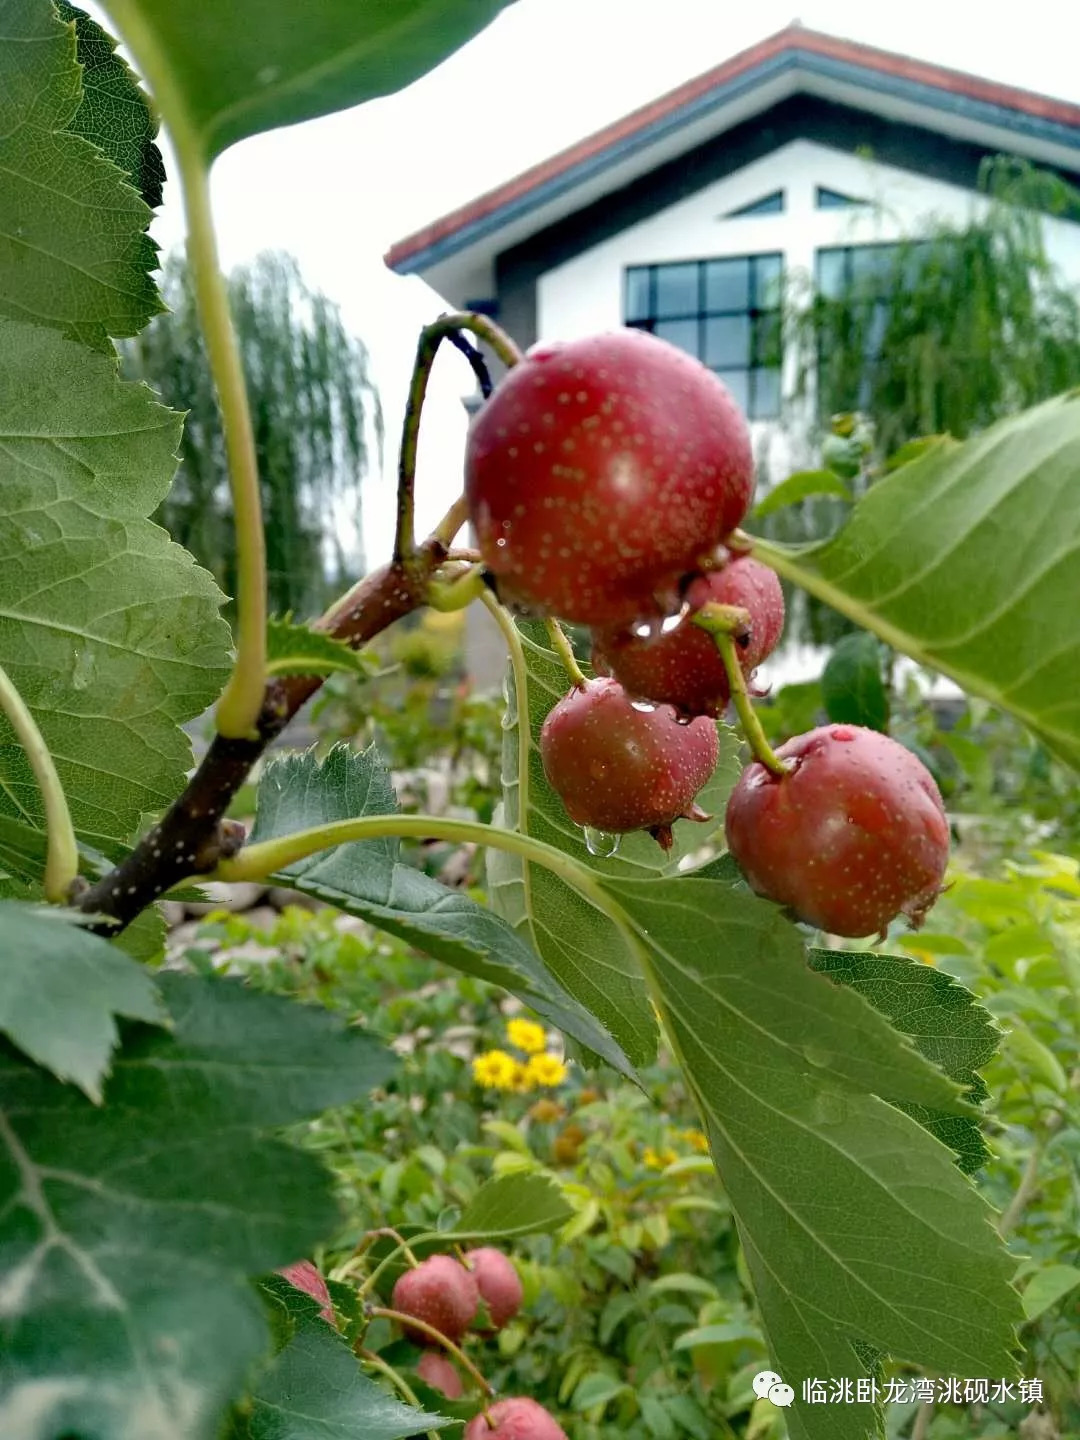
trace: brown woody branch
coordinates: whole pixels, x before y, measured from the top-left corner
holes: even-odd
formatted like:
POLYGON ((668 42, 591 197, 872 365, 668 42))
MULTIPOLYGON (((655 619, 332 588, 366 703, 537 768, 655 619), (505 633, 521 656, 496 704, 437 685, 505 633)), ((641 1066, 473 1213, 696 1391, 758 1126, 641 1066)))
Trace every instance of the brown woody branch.
MULTIPOLYGON (((115 935, 165 892, 185 878, 210 872, 220 860, 236 852, 243 842, 243 829, 223 817, 257 760, 322 683, 321 676, 279 676, 268 683, 252 739, 228 739, 217 734, 186 787, 160 821, 141 839, 132 852, 113 870, 78 896, 80 910, 103 918, 91 928, 104 935, 115 935)), ((429 580, 446 556, 447 547, 437 535, 428 540, 410 560, 394 562, 372 573, 337 602, 313 627, 358 648, 425 603, 429 580)))

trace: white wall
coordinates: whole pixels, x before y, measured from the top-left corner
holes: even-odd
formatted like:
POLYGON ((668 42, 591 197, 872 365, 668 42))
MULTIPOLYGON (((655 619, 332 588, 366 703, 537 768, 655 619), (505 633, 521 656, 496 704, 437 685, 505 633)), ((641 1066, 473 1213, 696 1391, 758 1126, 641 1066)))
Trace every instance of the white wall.
MULTIPOLYGON (((570 339, 621 325, 624 271, 627 266, 782 251, 789 282, 813 277, 815 250, 829 246, 893 241, 918 233, 919 222, 930 216, 962 223, 983 201, 966 189, 835 150, 799 139, 625 230, 544 274, 538 282, 538 337, 570 339), (782 214, 725 218, 729 212, 779 189, 785 190, 786 208, 782 214), (858 209, 820 210, 814 204, 818 185, 870 201, 858 209)), ((768 450, 770 470, 778 475, 807 462, 807 457, 790 451, 800 443, 773 423, 757 421, 752 427, 756 448, 768 450)), ((1047 219, 1047 247, 1051 260, 1080 285, 1080 225, 1047 219)), ((789 357, 788 390, 794 374, 794 357, 789 357)))

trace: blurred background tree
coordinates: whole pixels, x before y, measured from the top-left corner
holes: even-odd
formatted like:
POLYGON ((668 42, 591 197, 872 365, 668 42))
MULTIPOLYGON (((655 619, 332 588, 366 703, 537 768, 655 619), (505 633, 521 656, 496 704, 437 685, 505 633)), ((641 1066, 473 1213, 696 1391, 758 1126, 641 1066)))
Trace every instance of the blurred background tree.
MULTIPOLYGON (((872 421, 877 443, 867 465, 847 482, 855 499, 883 472, 885 460, 914 438, 949 433, 960 440, 1005 416, 1080 384, 1080 293, 1062 279, 1047 251, 1042 217, 1080 215, 1080 194, 1055 175, 1011 158, 999 157, 983 165, 979 188, 986 201, 963 223, 944 221, 919 226, 920 239, 834 251, 816 276, 792 285, 784 318, 785 341, 796 353, 796 379, 785 422, 811 439, 828 432, 830 416, 859 411, 872 421)), ((799 543, 833 533, 847 516, 850 501, 817 495, 750 521, 750 529, 771 538, 799 543)), ((787 639, 831 645, 854 627, 819 601, 800 595, 788 620, 787 639)))
MULTIPOLYGON (((362 573, 361 483, 373 459, 380 462, 383 436, 382 412, 365 345, 346 331, 337 306, 305 283, 292 256, 266 252, 229 276, 229 293, 249 393, 262 488, 271 612, 305 617, 319 612, 333 595, 362 573)), ((123 349, 122 364, 128 377, 147 381, 172 407, 187 411, 178 476, 155 517, 179 543, 190 549, 230 596, 235 588, 235 541, 221 422, 197 319, 191 280, 183 255, 173 255, 163 268, 162 291, 169 309, 123 349)))

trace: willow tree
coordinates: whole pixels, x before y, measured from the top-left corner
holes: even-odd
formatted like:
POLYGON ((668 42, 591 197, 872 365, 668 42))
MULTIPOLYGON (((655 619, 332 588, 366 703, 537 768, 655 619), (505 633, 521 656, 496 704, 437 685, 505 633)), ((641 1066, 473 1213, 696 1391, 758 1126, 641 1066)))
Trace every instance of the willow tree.
MULTIPOLYGON (((831 415, 860 410, 873 422, 877 448, 869 466, 848 481, 854 497, 865 490, 901 446, 917 437, 946 433, 962 439, 1001 418, 1080 383, 1080 292, 1063 282, 1047 251, 1044 217, 1080 218, 1080 194, 1057 176, 1001 156, 984 163, 978 182, 983 201, 963 224, 927 219, 899 244, 859 246, 846 252, 863 262, 841 274, 818 273, 813 284, 789 295, 784 326, 786 342, 795 348, 797 381, 785 421, 795 431, 826 433, 831 415)), ((765 516, 753 527, 775 539, 814 539, 837 528, 849 507, 842 499, 812 498, 765 516)), ((852 626, 816 601, 807 601, 794 627, 804 639, 828 644, 852 626)))
MULTIPOLYGON (((270 603, 275 612, 305 616, 319 611, 344 580, 360 573, 360 488, 374 448, 382 449, 382 414, 365 346, 346 331, 337 307, 324 295, 306 287, 293 257, 267 252, 229 276, 229 291, 251 405, 263 495, 270 603)), ((186 262, 176 255, 165 265, 162 290, 170 312, 159 317, 124 352, 125 372, 149 382, 169 405, 187 411, 178 476, 155 518, 213 573, 228 595, 234 592, 235 544, 222 429, 186 262)))

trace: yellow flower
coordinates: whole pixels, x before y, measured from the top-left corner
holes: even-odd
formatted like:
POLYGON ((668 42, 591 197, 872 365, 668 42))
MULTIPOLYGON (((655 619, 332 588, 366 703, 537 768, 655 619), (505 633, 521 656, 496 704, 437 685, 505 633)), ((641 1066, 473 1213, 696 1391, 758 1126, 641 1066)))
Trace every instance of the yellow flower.
POLYGON ((529 1060, 525 1069, 531 1083, 537 1086, 548 1088, 556 1087, 565 1080, 568 1072, 566 1065, 555 1056, 547 1053, 533 1055, 529 1060))
POLYGON ((645 1148, 642 1154, 642 1160, 647 1169, 662 1170, 679 1159, 677 1154, 672 1148, 666 1148, 659 1152, 650 1146, 645 1148))
POLYGON ((707 1154, 709 1150, 709 1144, 707 1136, 699 1130, 689 1129, 682 1132, 680 1138, 694 1150, 703 1154, 707 1154))
POLYGON ((526 1019, 516 1018, 509 1021, 506 1028, 507 1039, 511 1045, 529 1055, 533 1055, 543 1051, 546 1043, 546 1035, 542 1025, 526 1019))
POLYGON ((502 1050, 491 1050, 475 1057, 472 1063, 474 1081, 483 1088, 506 1090, 515 1088, 521 1067, 518 1061, 502 1050))
POLYGON ((527 1066, 515 1061, 515 1074, 507 1088, 514 1093, 525 1094, 529 1093, 535 1088, 533 1079, 530 1075, 527 1066))

